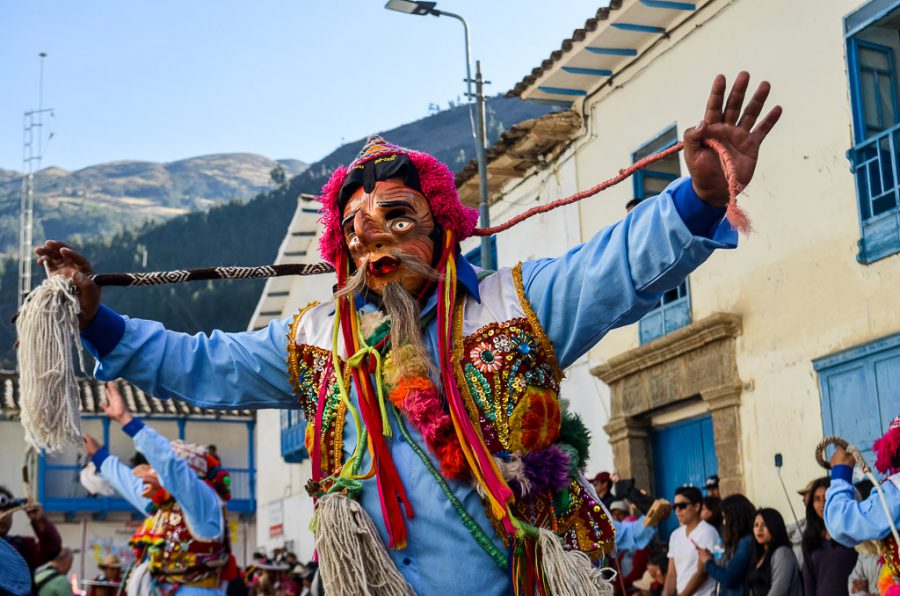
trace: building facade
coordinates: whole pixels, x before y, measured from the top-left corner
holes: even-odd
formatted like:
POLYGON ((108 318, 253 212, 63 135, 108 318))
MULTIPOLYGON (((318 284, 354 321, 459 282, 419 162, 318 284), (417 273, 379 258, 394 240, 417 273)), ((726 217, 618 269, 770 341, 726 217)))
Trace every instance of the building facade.
MULTIPOLYGON (((753 221, 754 232, 742 238, 736 251, 719 251, 682 286, 665 294, 657 308, 638 324, 610 332, 592 351, 593 373, 611 388, 611 411, 606 425, 617 471, 669 498, 678 484, 700 483, 708 473, 719 473, 724 493, 744 492, 756 503, 790 511, 778 478, 781 472, 790 494, 824 472, 814 464, 813 449, 823 435, 838 434, 867 450, 900 408, 900 314, 894 300, 900 285, 900 162, 895 146, 899 128, 897 53, 900 40, 900 2, 847 0, 700 0, 696 2, 612 0, 509 93, 525 99, 555 103, 582 116, 585 127, 569 147, 542 170, 572 161, 578 190, 589 188, 640 158, 670 146, 701 119, 713 76, 723 72, 731 82, 740 69, 752 73, 751 88, 764 78, 773 84, 769 105, 782 104, 785 115, 763 146, 755 179, 739 199, 753 221), (776 469, 776 454, 782 454, 783 469, 776 469)), ((656 163, 634 179, 578 204, 582 240, 620 219, 627 201, 645 198, 687 171, 681 157, 656 163)))

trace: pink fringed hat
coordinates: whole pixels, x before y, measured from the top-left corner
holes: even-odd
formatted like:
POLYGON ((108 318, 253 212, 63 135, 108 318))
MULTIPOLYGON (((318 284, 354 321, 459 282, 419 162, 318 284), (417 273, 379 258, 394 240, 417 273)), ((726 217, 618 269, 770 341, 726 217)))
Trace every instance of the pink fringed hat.
POLYGON ((900 447, 900 416, 894 418, 885 434, 873 444, 873 450, 876 456, 875 466, 877 470, 883 474, 893 473, 895 470, 894 461, 894 457, 900 447))
POLYGON ((342 207, 341 192, 349 176, 355 171, 364 169, 369 164, 388 163, 393 156, 403 156, 409 160, 416 170, 412 177, 418 180, 419 189, 428 201, 435 219, 442 229, 452 231, 458 242, 472 235, 478 216, 477 210, 464 206, 459 199, 453 174, 448 167, 429 154, 410 150, 389 143, 377 135, 369 138, 359 154, 349 167, 339 166, 324 186, 319 199, 322 204, 320 221, 325 229, 319 241, 319 250, 321 257, 333 265, 337 264, 337 257, 346 247, 341 225, 342 207))

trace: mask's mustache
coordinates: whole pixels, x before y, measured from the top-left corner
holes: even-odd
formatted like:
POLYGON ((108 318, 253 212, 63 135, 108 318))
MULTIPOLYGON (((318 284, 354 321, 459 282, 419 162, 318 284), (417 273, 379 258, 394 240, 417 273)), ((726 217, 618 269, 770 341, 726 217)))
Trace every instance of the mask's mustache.
MULTIPOLYGON (((443 275, 431 266, 420 259, 411 255, 397 251, 392 251, 380 257, 388 256, 400 262, 408 271, 425 279, 435 281, 442 279, 443 275)), ((356 295, 364 290, 366 286, 366 277, 369 264, 371 259, 366 256, 358 265, 356 270, 346 281, 344 286, 335 292, 335 298, 341 298, 356 295)))

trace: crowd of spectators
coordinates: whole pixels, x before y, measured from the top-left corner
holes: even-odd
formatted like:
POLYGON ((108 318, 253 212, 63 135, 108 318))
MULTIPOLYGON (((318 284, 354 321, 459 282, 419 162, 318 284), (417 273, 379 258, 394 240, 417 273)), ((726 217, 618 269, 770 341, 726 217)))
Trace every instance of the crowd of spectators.
MULTIPOLYGON (((753 504, 744 494, 720 494, 718 476, 709 476, 703 488, 683 485, 671 495, 658 495, 670 499, 679 525, 665 540, 659 536, 648 548, 632 551, 620 550, 612 564, 617 572, 614 581, 617 595, 677 596, 814 596, 866 596, 879 594, 878 583, 883 563, 876 549, 866 547, 848 548, 833 540, 824 525, 825 494, 829 485, 828 477, 813 479, 799 492, 806 515, 788 524, 777 509, 753 504)), ((598 495, 616 520, 635 519, 643 510, 631 499, 652 500, 644 491, 636 490, 632 481, 624 482, 614 474, 602 471, 592 479, 598 495)), ((862 498, 866 498, 873 486, 865 480, 856 486, 862 498)))

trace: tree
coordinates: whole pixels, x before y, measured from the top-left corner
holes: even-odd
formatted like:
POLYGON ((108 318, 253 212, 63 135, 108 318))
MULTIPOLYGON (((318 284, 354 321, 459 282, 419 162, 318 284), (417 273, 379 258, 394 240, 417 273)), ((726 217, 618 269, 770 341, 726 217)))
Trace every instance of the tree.
POLYGON ((278 188, 283 188, 286 184, 287 178, 283 165, 279 164, 270 171, 270 178, 275 186, 278 188))

